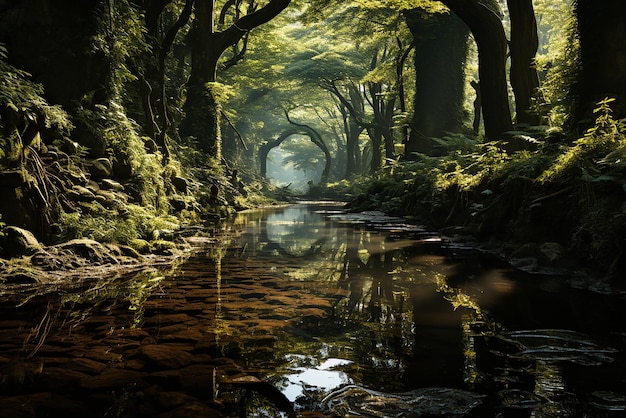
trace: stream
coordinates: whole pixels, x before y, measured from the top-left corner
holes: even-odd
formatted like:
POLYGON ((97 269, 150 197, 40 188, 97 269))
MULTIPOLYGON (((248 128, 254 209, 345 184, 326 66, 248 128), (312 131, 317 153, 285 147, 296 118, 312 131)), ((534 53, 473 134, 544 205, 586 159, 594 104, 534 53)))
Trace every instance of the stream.
POLYGON ((190 237, 196 248, 170 265, 155 265, 142 271, 113 278, 92 277, 61 291, 34 289, 17 300, 0 295, 0 417, 325 417, 613 417, 626 416, 626 305, 623 297, 575 288, 566 277, 526 274, 469 247, 444 241, 435 231, 375 212, 347 214, 339 203, 310 202, 243 212, 219 231, 219 241, 190 237))

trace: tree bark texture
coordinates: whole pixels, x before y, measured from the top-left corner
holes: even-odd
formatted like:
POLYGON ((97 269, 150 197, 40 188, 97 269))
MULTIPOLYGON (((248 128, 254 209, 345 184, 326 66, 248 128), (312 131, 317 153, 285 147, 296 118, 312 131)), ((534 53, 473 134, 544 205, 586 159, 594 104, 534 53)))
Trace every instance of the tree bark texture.
POLYGON ((626 2, 611 0, 577 0, 575 7, 575 13, 580 44, 581 69, 578 83, 573 89, 577 96, 577 107, 574 112, 576 122, 588 120, 594 121, 591 111, 597 102, 606 97, 612 97, 617 99, 613 107, 615 118, 626 118, 626 2))
POLYGON ((508 100, 508 92, 506 72, 507 40, 500 18, 485 6, 476 0, 440 0, 466 23, 474 36, 478 49, 479 73, 484 124, 486 137, 493 140, 501 137, 504 132, 512 130, 512 122, 508 100))
POLYGON ((511 59, 510 80, 515 98, 516 120, 517 124, 540 125, 540 115, 532 110, 533 98, 536 98, 539 92, 539 79, 534 61, 537 52, 538 44, 537 26, 533 7, 532 0, 507 0, 511 23, 510 48, 511 59))
POLYGON ((195 137, 202 149, 212 157, 219 158, 221 140, 219 131, 220 117, 219 104, 209 84, 215 82, 218 62, 223 53, 231 46, 241 40, 250 30, 271 20, 289 5, 290 0, 272 0, 262 7, 253 11, 249 14, 243 16, 223 31, 215 31, 215 5, 213 0, 195 0, 194 5, 195 16, 191 49, 192 61, 190 77, 187 86, 187 97, 183 108, 185 115, 180 127, 181 135, 195 137))
POLYGON ((429 15, 415 10, 405 13, 407 24, 414 38, 415 52, 416 93, 414 97, 414 112, 411 124, 411 134, 405 145, 405 157, 409 158, 413 152, 429 153, 428 142, 424 141, 424 137, 442 137, 448 132, 459 132, 462 126, 465 79, 464 66, 467 54, 467 41, 469 32, 466 25, 454 14, 429 15))

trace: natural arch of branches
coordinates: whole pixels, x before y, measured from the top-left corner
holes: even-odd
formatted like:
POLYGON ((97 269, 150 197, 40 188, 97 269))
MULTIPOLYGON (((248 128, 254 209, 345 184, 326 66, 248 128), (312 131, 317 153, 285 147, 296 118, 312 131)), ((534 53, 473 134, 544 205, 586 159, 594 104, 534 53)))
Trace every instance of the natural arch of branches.
POLYGON ((319 133, 312 128, 306 125, 302 125, 298 124, 298 125, 285 130, 279 137, 259 147, 259 151, 260 173, 261 177, 265 178, 267 174, 267 156, 272 149, 281 145, 285 140, 294 135, 301 135, 308 136, 313 143, 321 149, 325 157, 325 165, 322 173, 320 183, 326 183, 330 172, 331 164, 331 158, 330 153, 326 145, 322 139, 319 133))

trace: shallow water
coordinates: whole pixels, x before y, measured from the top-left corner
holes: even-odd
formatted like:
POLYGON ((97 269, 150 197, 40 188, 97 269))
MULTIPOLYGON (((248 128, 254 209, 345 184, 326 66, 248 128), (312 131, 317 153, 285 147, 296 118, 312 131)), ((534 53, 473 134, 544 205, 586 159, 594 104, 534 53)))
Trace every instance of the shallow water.
POLYGON ((344 214, 339 205, 304 204, 241 213, 227 228, 219 245, 207 245, 169 269, 157 268, 105 283, 87 280, 80 291, 41 294, 16 307, 15 301, 2 303, 0 317, 0 416, 155 416, 286 416, 293 410, 302 415, 341 416, 605 417, 626 415, 624 299, 572 288, 563 277, 526 275, 467 249, 447 245, 433 232, 378 213, 344 214))

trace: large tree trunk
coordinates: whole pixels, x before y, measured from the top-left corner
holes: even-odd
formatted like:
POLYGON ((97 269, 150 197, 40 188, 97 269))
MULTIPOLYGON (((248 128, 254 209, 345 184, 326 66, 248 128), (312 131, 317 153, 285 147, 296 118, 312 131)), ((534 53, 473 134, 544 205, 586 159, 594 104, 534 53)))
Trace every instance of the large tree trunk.
POLYGON ((371 128, 367 128, 371 141, 371 147, 372 157, 370 167, 370 174, 374 175, 382 165, 382 155, 383 137, 381 131, 376 129, 371 128))
POLYGON ((183 108, 185 115, 180 127, 181 135, 195 137, 203 150, 210 156, 219 158, 221 153, 220 124, 220 111, 213 84, 216 80, 217 65, 221 56, 228 48, 241 40, 250 30, 271 20, 289 5, 290 0, 271 0, 264 6, 242 17, 220 33, 214 30, 214 0, 195 0, 195 16, 191 49, 192 61, 191 72, 187 87, 187 96, 183 108))
POLYGON ((466 25, 455 15, 451 14, 428 15, 416 9, 405 14, 407 24, 414 38, 415 52, 416 93, 414 97, 414 110, 411 126, 411 134, 405 144, 405 158, 415 152, 426 153, 430 152, 427 137, 442 137, 448 132, 457 132, 462 128, 465 78, 464 65, 467 54, 467 38, 469 32, 466 25))
POLYGON ((185 102, 183 107, 185 115, 180 127, 181 136, 190 136, 195 137, 200 148, 210 156, 220 158, 220 117, 219 105, 216 99, 211 83, 215 82, 216 78, 217 61, 226 48, 217 42, 219 34, 214 32, 214 0, 196 0, 191 51, 192 60, 190 77, 187 84, 187 93, 185 102))
POLYGON ((344 178, 348 179, 354 176, 359 170, 358 162, 360 154, 359 143, 359 138, 363 128, 358 125, 350 115, 347 109, 339 103, 340 112, 342 116, 344 134, 346 139, 346 161, 344 178))
POLYGON ((516 116, 516 122, 519 124, 540 125, 540 115, 531 109, 533 99, 539 94, 539 79, 534 61, 538 46, 538 38, 536 21, 533 7, 532 0, 507 0, 511 23, 510 49, 511 57, 510 82, 515 96, 516 116))
POLYGON ((626 19, 626 2, 611 0, 577 0, 575 10, 580 40, 580 54, 581 64, 578 85, 573 89, 577 97, 577 107, 574 112, 575 121, 594 120, 591 111, 597 102, 606 97, 612 97, 617 99, 613 107, 615 118, 621 118, 626 117, 626 19))
POLYGON ((509 107, 506 71, 507 39, 500 18, 485 6, 476 0, 440 0, 467 24, 473 34, 478 48, 479 74, 485 134, 489 139, 499 139, 503 133, 512 129, 512 121, 509 107))
MULTIPOLYGON (((364 129, 347 110, 345 106, 341 105, 341 111, 344 116, 344 128, 346 132, 347 150, 347 159, 346 178, 351 178, 361 170, 360 161, 361 163, 359 141, 360 136, 364 129)), ((363 102, 363 98, 358 89, 353 85, 351 85, 349 91, 350 100, 354 105, 354 107, 363 111, 364 106, 363 102)))

